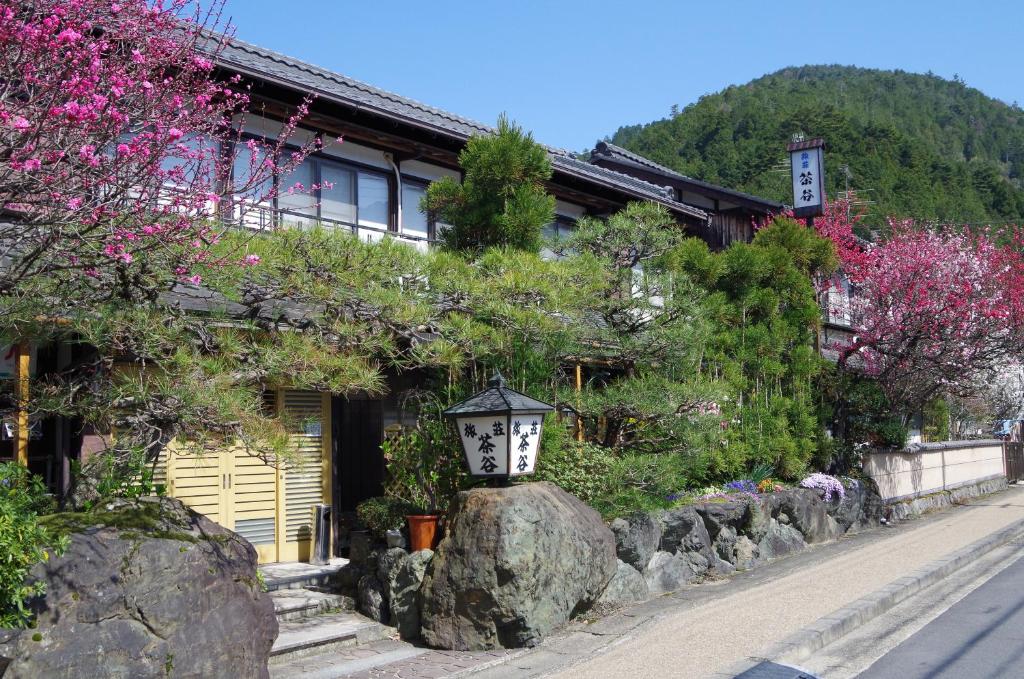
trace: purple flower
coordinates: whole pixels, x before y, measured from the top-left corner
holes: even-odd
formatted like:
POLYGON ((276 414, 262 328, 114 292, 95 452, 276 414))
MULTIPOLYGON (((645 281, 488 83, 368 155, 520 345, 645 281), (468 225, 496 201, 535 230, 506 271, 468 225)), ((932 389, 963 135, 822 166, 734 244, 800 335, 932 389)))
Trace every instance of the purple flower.
POLYGON ((826 502, 830 501, 835 497, 841 499, 845 497, 845 489, 842 483, 836 477, 821 473, 814 473, 804 479, 800 482, 800 487, 818 490, 821 497, 826 502))

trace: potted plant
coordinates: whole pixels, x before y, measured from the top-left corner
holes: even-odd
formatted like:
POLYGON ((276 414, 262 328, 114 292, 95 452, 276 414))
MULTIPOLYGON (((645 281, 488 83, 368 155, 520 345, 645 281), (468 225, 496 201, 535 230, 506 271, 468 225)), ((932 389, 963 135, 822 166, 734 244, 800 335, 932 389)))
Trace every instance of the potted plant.
MULTIPOLYGON (((441 537, 441 520, 450 499, 467 479, 457 452, 459 446, 450 428, 440 416, 440 408, 427 409, 420 406, 415 426, 409 427, 393 425, 386 433, 383 449, 388 471, 388 494, 402 499, 422 509, 418 512, 410 512, 407 516, 410 540, 410 551, 435 548, 441 537)), ((418 395, 422 405, 423 395, 418 395)))

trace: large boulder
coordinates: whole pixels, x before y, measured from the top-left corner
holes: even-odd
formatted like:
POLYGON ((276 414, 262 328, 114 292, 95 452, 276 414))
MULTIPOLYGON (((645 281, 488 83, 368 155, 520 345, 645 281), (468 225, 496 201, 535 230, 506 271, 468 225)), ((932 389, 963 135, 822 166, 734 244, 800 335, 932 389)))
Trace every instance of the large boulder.
POLYGON ((36 565, 30 576, 46 583, 46 595, 33 602, 36 628, 0 635, 0 673, 6 679, 101 677, 268 677, 267 659, 279 629, 271 599, 262 593, 256 575, 257 553, 250 543, 170 498, 145 498, 135 501, 116 501, 90 513, 51 516, 51 524, 71 531, 70 544, 64 555, 36 565))
POLYGON ((637 512, 627 519, 617 518, 609 525, 615 536, 617 557, 638 571, 642 571, 658 548, 662 536, 660 523, 650 514, 646 512, 637 512))
POLYGON ((571 617, 593 605, 617 570, 614 536, 597 512, 550 482, 537 482, 502 488, 479 488, 458 493, 452 506, 446 535, 439 545, 422 584, 422 637, 428 645, 445 649, 470 650, 532 646, 571 617))

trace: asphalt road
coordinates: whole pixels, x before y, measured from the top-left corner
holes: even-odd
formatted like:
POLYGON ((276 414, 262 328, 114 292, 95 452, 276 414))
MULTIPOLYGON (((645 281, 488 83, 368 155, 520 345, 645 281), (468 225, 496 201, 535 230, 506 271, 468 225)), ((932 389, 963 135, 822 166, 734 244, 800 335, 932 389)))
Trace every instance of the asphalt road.
POLYGON ((878 660, 860 675, 858 679, 1019 679, 1024 676, 1024 559, 1019 559, 986 582, 878 660))

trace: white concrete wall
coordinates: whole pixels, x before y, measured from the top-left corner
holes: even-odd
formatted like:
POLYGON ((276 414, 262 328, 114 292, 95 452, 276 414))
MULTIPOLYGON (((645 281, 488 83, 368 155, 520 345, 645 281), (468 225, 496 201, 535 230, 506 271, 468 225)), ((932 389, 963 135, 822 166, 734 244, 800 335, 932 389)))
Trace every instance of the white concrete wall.
POLYGON ((920 444, 900 452, 871 452, 864 455, 863 469, 877 484, 883 501, 891 501, 919 496, 950 489, 1005 475, 1002 443, 997 440, 982 440, 938 443, 920 444))

